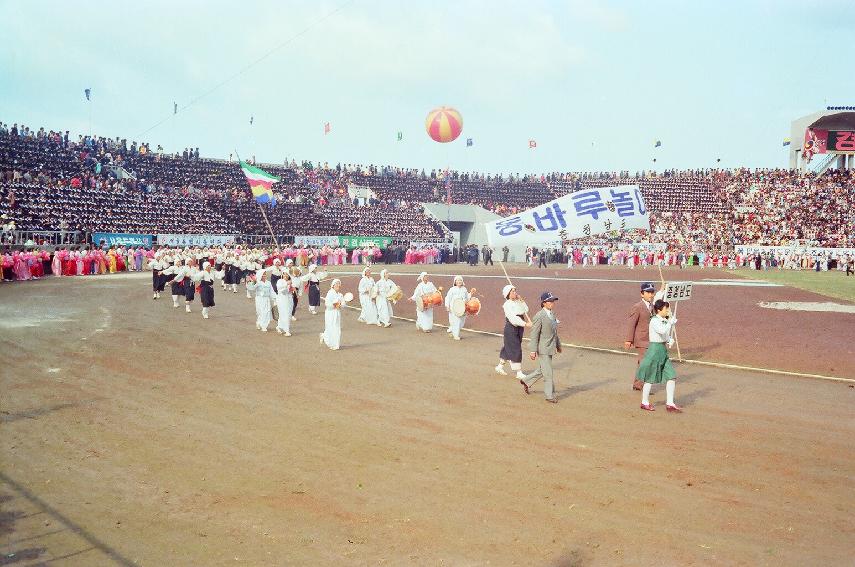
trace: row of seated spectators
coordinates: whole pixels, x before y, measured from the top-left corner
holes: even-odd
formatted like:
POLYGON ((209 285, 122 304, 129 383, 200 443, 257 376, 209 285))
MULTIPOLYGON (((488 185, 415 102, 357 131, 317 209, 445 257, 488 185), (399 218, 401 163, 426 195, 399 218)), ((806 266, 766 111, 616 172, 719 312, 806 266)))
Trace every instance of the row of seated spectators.
MULTIPOLYGON (((280 204, 268 212, 275 231, 281 234, 380 234, 415 240, 434 240, 448 236, 442 225, 424 214, 418 202, 445 201, 449 193, 454 203, 480 205, 505 217, 576 190, 613 185, 638 184, 653 218, 653 241, 682 245, 697 244, 712 249, 743 243, 780 244, 796 239, 832 246, 852 246, 855 242, 853 210, 855 195, 853 173, 832 171, 819 177, 788 170, 701 170, 653 172, 575 172, 534 175, 501 175, 417 170, 391 167, 297 163, 293 161, 284 165, 259 164, 282 181, 275 185, 280 204), (370 207, 355 205, 346 191, 349 185, 368 186, 375 196, 370 207)), ((264 233, 268 231, 249 193, 241 171, 232 160, 199 159, 198 149, 170 157, 128 140, 81 136, 74 142, 64 133, 0 124, 0 212, 17 220, 18 229, 106 230, 155 233, 164 232, 264 233)))

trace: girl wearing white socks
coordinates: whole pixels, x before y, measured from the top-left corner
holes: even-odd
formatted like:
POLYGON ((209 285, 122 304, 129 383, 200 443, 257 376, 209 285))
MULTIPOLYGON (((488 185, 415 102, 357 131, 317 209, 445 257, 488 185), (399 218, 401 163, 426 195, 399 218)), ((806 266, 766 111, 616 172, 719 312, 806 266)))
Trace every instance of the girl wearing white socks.
POLYGON ((668 412, 682 412, 682 408, 676 405, 674 398, 676 373, 669 359, 666 344, 670 347, 673 342, 671 335, 672 329, 677 322, 676 318, 670 317, 670 306, 668 302, 658 298, 653 305, 654 315, 651 319, 649 325, 649 337, 650 343, 644 358, 641 362, 636 373, 637 379, 643 381, 641 409, 648 411, 655 411, 654 407, 649 400, 649 396, 652 384, 660 384, 664 382, 666 387, 666 408, 668 412))

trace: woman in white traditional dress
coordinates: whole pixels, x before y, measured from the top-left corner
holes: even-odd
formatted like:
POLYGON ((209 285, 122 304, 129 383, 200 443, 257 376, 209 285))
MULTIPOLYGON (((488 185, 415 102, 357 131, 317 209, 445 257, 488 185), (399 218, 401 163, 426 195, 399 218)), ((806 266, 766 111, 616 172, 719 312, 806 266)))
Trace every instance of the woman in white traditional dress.
POLYGON ((377 296, 375 301, 378 315, 377 326, 389 327, 391 324, 391 319, 393 315, 393 310, 392 303, 388 298, 389 294, 395 291, 397 287, 391 279, 389 279, 388 270, 384 269, 380 273, 380 280, 376 283, 377 289, 377 296))
POLYGON ((293 307, 292 282, 290 275, 286 272, 283 272, 276 285, 277 292, 276 295, 276 301, 279 315, 276 328, 277 333, 287 336, 291 336, 290 328, 291 324, 291 319, 290 315, 293 307))
POLYGON ((341 334, 341 308, 344 303, 344 296, 340 293, 341 283, 340 279, 333 279, 331 288, 327 293, 325 299, 325 331, 319 335, 321 344, 325 344, 332 350, 337 350, 340 348, 341 334))
POLYGON ((465 326, 466 316, 465 312, 460 318, 453 313, 452 306, 453 302, 457 299, 461 299, 465 302, 469 301, 470 295, 464 283, 463 277, 458 275, 454 277, 454 285, 449 290, 446 295, 445 302, 445 307, 448 313, 449 321, 449 326, 450 332, 454 340, 460 340, 460 330, 465 326))
POLYGON ((365 267, 362 272, 362 278, 359 283, 358 289, 361 308, 361 312, 358 321, 371 325, 377 324, 377 310, 372 295, 374 291, 375 282, 371 276, 371 271, 370 267, 365 267))
POLYGON ((431 332, 433 328, 433 306, 423 309, 422 296, 438 291, 435 285, 429 279, 427 272, 422 271, 417 280, 419 282, 413 294, 409 300, 416 302, 417 318, 416 325, 417 329, 427 333, 431 332))
POLYGON ((271 299, 276 295, 273 289, 267 278, 267 274, 265 270, 261 269, 256 272, 254 280, 250 277, 247 278, 247 291, 255 291, 255 302, 257 319, 256 328, 264 332, 268 332, 268 327, 272 319, 272 312, 271 299))

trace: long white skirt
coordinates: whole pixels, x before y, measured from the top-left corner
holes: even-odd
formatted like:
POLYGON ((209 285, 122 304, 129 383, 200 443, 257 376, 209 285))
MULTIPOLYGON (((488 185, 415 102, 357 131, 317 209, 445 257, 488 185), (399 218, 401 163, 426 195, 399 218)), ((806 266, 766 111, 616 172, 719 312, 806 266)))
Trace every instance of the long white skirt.
POLYGON ((262 329, 266 329, 271 321, 272 317, 271 305, 269 297, 261 297, 255 296, 255 302, 257 318, 257 325, 262 329))
POLYGON ((276 299, 279 315, 276 328, 284 332, 290 332, 291 319, 291 315, 293 307, 293 297, 291 293, 284 294, 278 294, 276 299))
POLYGON ((323 341, 329 348, 334 350, 340 348, 341 332, 341 309, 325 309, 325 329, 323 335, 323 341))
POLYGON ((393 313, 393 308, 391 302, 384 298, 378 296, 376 301, 377 313, 379 322, 385 325, 390 324, 393 313))
POLYGON ((368 294, 360 294, 360 298, 361 310, 360 317, 366 324, 376 324, 378 315, 376 306, 374 302, 368 294))
POLYGON ((464 327, 466 319, 465 315, 462 317, 458 317, 449 311, 449 326, 450 326, 452 335, 457 339, 460 335, 460 330, 464 327))
POLYGON ((426 310, 417 311, 417 326, 420 330, 427 331, 431 331, 433 328, 433 308, 425 309, 426 310))

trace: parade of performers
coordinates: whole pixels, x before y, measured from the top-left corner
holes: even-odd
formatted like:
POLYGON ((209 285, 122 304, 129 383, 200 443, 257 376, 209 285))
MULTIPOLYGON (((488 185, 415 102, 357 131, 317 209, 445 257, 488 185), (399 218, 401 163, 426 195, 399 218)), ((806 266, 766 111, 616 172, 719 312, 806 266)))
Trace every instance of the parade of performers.
MULTIPOLYGON (((291 259, 283 260, 276 252, 235 247, 188 250, 163 248, 143 257, 144 268, 152 271, 153 299, 158 299, 166 284, 170 284, 174 308, 178 308, 182 299, 188 314, 197 292, 201 298, 203 318, 208 319, 214 303, 214 281, 221 280, 223 289, 236 293, 236 286, 245 280, 248 296, 255 300, 256 329, 266 332, 275 317, 277 334, 292 337, 292 322, 296 320, 296 302, 304 286, 309 296, 309 313, 316 314, 321 305, 321 287, 327 272, 319 272, 316 264, 308 264, 305 277, 291 259)), ((540 378, 544 380, 544 397, 549 402, 556 403, 552 357, 562 351, 554 305, 558 298, 547 291, 540 296, 541 309, 530 318, 529 307, 510 281, 502 290, 504 323, 502 345, 494 372, 507 376, 506 364, 527 395, 540 378), (523 370, 523 342, 526 329, 530 329, 529 356, 538 366, 527 375, 523 370)), ((670 305, 664 301, 665 282, 657 293, 653 282, 642 283, 640 301, 631 307, 625 334, 624 348, 636 350, 637 366, 633 387, 642 392, 641 410, 655 411, 648 397, 653 384, 665 384, 667 412, 678 413, 683 411, 674 401, 676 375, 667 351, 673 342, 672 333, 677 320, 670 315, 670 305)), ((443 304, 449 315, 448 335, 459 341, 469 314, 477 314, 480 308, 474 289, 467 289, 462 275, 455 276, 451 287, 443 299, 442 289, 435 286, 427 272, 421 272, 410 300, 415 304, 416 328, 428 334, 434 329, 433 309, 443 304)), ((365 266, 359 274, 340 277, 359 277, 359 322, 384 328, 390 327, 394 316, 393 305, 404 294, 386 269, 381 270, 378 280, 374 280, 370 266, 365 266)), ((342 309, 354 296, 342 291, 342 280, 336 278, 324 297, 324 331, 319 335, 320 343, 332 350, 341 349, 342 309)))
POLYGON ((448 314, 449 322, 448 331, 454 340, 461 340, 460 333, 465 324, 466 318, 465 304, 469 301, 471 295, 465 286, 463 276, 454 276, 453 285, 448 291, 446 295, 444 304, 448 314), (462 304, 464 306, 462 310, 457 306, 462 304))
POLYGON ((328 292, 325 298, 325 330, 320 335, 320 342, 332 350, 339 350, 341 339, 341 309, 345 302, 345 296, 340 293, 341 287, 341 280, 334 279, 328 292))
POLYGON ((358 321, 371 325, 378 325, 377 311, 377 307, 374 300, 376 296, 377 292, 374 279, 371 275, 371 268, 366 266, 362 271, 362 278, 359 283, 358 287, 359 299, 361 307, 361 312, 358 321))
POLYGON ((426 304, 427 297, 439 293, 435 285, 429 279, 427 272, 422 271, 418 277, 418 283, 413 294, 408 300, 414 301, 416 305, 417 316, 416 325, 417 329, 428 334, 433 331, 433 303, 426 304))
POLYGON ((674 402, 676 373, 668 355, 666 344, 670 347, 673 343, 672 331, 677 322, 676 317, 671 317, 670 304, 662 299, 657 299, 653 305, 654 316, 649 320, 649 344, 647 350, 636 371, 636 378, 643 381, 641 409, 648 411, 656 411, 648 399, 653 384, 665 383, 666 391, 666 408, 667 412, 681 413, 683 409, 674 402))
POLYGON ((522 379, 526 377, 522 370, 522 342, 525 329, 533 327, 528 312, 528 306, 519 296, 516 289, 513 285, 509 284, 503 288, 502 293, 504 299, 503 308, 505 319, 505 323, 503 331, 503 346, 500 352, 499 364, 495 368, 496 372, 503 375, 507 375, 504 366, 506 362, 510 364, 511 371, 516 371, 516 379, 522 379))

